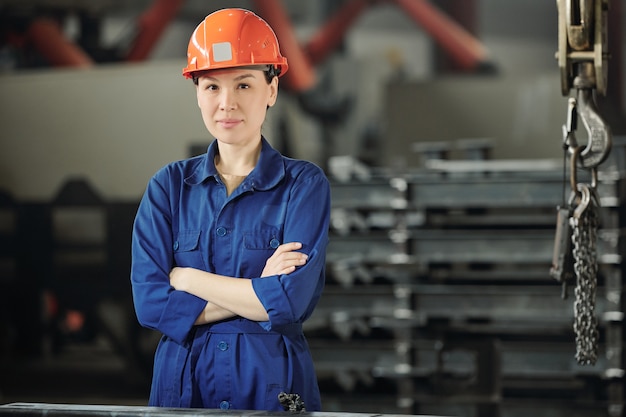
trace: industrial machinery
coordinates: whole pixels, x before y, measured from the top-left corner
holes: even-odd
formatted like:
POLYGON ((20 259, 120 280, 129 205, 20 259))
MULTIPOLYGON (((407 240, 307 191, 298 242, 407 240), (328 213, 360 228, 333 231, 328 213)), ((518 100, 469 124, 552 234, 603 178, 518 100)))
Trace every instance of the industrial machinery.
POLYGON ((607 1, 559 1, 559 59, 563 95, 575 94, 568 102, 568 118, 563 130, 564 166, 556 160, 489 160, 483 141, 459 141, 457 145, 467 155, 465 160, 448 160, 448 144, 415 147, 425 156, 423 166, 404 170, 372 169, 349 157, 332 158, 329 164, 333 190, 332 235, 329 251, 329 286, 309 325, 310 340, 320 374, 334 380, 344 391, 336 395, 337 404, 345 404, 354 391, 368 392, 373 407, 386 401, 396 407, 398 412, 489 416, 532 415, 622 416, 624 407, 623 306, 622 238, 624 198, 624 138, 613 139, 609 127, 597 110, 594 95, 606 92, 606 25, 607 1), (577 120, 581 120, 588 134, 588 143, 579 145, 576 135, 577 120), (559 214, 555 237, 554 208, 559 214), (568 295, 570 285, 574 287, 574 298, 568 295), (559 292, 554 279, 563 286, 559 292))
POLYGON ((559 211, 553 263, 551 275, 564 286, 564 295, 568 284, 575 284, 575 308, 576 357, 579 363, 593 365, 597 360, 598 334, 595 313, 595 302, 598 272, 596 247, 599 199, 596 191, 598 182, 598 167, 608 156, 612 143, 610 129, 597 110, 594 93, 605 94, 607 87, 607 13, 609 5, 607 0, 558 0, 559 22, 559 48, 557 55, 561 76, 561 87, 563 95, 569 95, 571 89, 575 91, 574 97, 570 97, 567 122, 563 127, 563 144, 570 157, 570 170, 571 196, 568 201, 564 201, 559 211), (588 144, 579 146, 575 133, 579 117, 588 132, 588 144), (579 182, 576 176, 579 168, 588 169, 591 175, 590 183, 579 182))
MULTIPOLYGON (((597 351, 595 363, 575 361, 573 322, 578 313, 572 296, 562 302, 561 291, 549 274, 554 236, 554 207, 560 204, 564 177, 558 160, 426 160, 425 166, 400 173, 389 170, 368 169, 357 162, 337 161, 331 164, 333 203, 327 289, 306 328, 321 381, 334 380, 325 396, 335 400, 339 409, 350 406, 352 396, 367 394, 360 407, 384 407, 404 413, 425 413, 461 415, 506 416, 521 412, 534 415, 567 415, 575 410, 578 415, 620 415, 623 405, 622 304, 621 300, 623 268, 621 262, 624 192, 623 137, 598 173, 596 188, 598 203, 597 257, 598 269, 594 317, 597 321, 597 351)), ((592 178, 581 173, 580 180, 592 178)))

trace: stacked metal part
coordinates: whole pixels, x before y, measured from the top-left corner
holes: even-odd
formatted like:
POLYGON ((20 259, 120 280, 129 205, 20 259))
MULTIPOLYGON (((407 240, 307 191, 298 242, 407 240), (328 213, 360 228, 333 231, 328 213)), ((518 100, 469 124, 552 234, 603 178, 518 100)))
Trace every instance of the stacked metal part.
POLYGON ((599 324, 599 357, 594 366, 582 366, 575 360, 573 291, 563 300, 560 285, 549 275, 554 243, 555 207, 562 204, 565 177, 561 162, 553 160, 479 160, 475 143, 469 147, 474 159, 448 161, 443 154, 425 152, 424 167, 402 173, 371 169, 350 158, 330 162, 333 206, 326 291, 307 329, 327 407, 342 410, 391 413, 498 416, 529 415, 566 415, 575 411, 577 416, 613 415, 623 407, 622 298, 623 267, 621 257, 623 218, 620 213, 625 201, 623 143, 617 146, 598 172, 601 220, 598 235, 599 266, 596 311, 599 324))

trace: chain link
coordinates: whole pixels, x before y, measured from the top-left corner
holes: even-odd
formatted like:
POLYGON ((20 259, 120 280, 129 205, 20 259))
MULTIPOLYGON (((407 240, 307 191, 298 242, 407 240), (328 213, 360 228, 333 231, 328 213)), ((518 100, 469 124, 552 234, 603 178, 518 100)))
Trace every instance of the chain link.
POLYGON ((572 249, 574 261, 574 270, 576 277, 574 308, 574 330, 576 337, 576 359, 580 365, 595 365, 598 354, 598 341, 599 335, 595 310, 595 304, 597 288, 597 274, 598 268, 596 248, 597 241, 598 215, 597 205, 592 201, 580 216, 574 216, 570 218, 570 224, 572 228, 572 249))

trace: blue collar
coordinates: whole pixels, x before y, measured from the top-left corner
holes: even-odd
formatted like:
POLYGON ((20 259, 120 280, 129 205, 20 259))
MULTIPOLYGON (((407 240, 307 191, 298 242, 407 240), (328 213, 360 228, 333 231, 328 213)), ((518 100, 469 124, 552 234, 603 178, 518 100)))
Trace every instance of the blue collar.
MULTIPOLYGON (((267 190, 272 188, 278 184, 285 176, 285 169, 283 156, 268 143, 264 137, 261 137, 262 147, 259 159, 256 166, 244 181, 256 190, 267 190)), ((191 174, 184 180, 187 185, 197 185, 202 183, 209 178, 219 175, 214 162, 214 158, 218 150, 218 144, 216 139, 210 145, 206 154, 200 159, 205 163, 199 163, 191 174)))

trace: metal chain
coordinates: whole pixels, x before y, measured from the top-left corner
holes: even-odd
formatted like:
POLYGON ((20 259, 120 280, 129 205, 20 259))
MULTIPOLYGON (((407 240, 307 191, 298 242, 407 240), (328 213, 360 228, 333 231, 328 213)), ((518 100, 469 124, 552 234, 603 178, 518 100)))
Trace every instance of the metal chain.
POLYGON ((574 269, 576 277, 574 308, 574 331, 576 335, 576 359, 580 365, 594 365, 598 355, 598 342, 599 334, 597 326, 597 319, 595 313, 595 304, 597 288, 597 274, 598 268, 596 248, 598 221, 598 211, 595 203, 591 202, 580 216, 574 216, 570 218, 570 224, 572 228, 572 249, 574 261, 574 269))
POLYGON ((278 400, 285 411, 296 412, 305 412, 306 410, 305 405, 299 394, 295 393, 290 393, 280 392, 278 396, 278 400))

